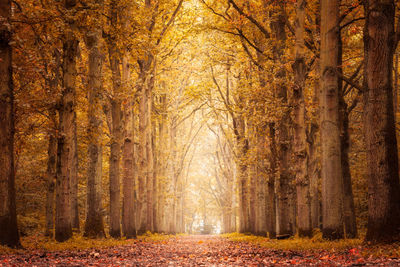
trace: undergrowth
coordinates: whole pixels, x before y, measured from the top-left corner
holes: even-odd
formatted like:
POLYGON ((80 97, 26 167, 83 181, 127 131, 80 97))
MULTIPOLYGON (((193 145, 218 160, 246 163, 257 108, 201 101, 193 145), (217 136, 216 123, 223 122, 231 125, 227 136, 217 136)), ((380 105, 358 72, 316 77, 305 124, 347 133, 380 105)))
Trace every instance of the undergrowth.
POLYGON ((373 246, 363 243, 362 238, 352 239, 344 239, 332 241, 323 239, 322 237, 322 233, 317 231, 312 238, 302 238, 295 236, 284 240, 270 239, 266 237, 262 237, 258 236, 241 234, 237 233, 223 234, 221 236, 226 238, 231 241, 238 242, 246 242, 251 243, 272 249, 283 250, 308 251, 319 251, 323 250, 333 252, 350 252, 354 254, 358 254, 364 257, 379 257, 400 258, 400 243, 387 245, 375 245, 373 246))
POLYGON ((11 254, 20 252, 37 250, 52 251, 75 250, 96 249, 119 246, 123 246, 131 244, 142 241, 143 242, 165 242, 172 236, 160 234, 154 234, 149 232, 145 234, 137 237, 137 239, 130 239, 128 240, 124 238, 118 239, 111 238, 95 239, 84 238, 81 234, 75 234, 70 240, 63 242, 58 242, 51 238, 47 237, 42 234, 33 235, 21 237, 21 242, 23 249, 14 249, 4 246, 0 246, 0 254, 11 254))
POLYGON ((305 238, 293 237, 283 240, 271 239, 264 237, 250 235, 238 234, 240 233, 223 234, 222 236, 232 241, 241 242, 248 242, 257 244, 266 247, 273 249, 284 250, 333 250, 338 251, 356 247, 362 244, 362 239, 345 239, 334 241, 329 241, 322 239, 322 233, 318 232, 311 238, 305 238))

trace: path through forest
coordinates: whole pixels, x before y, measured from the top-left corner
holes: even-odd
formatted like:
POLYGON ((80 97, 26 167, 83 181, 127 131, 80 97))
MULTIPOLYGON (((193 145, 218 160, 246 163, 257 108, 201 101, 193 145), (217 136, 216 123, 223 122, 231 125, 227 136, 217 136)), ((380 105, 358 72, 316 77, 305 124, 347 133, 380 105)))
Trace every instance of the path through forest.
POLYGON ((293 265, 308 266, 400 266, 400 259, 385 259, 363 258, 354 248, 347 251, 334 253, 325 251, 311 252, 284 251, 269 249, 247 243, 233 242, 221 237, 215 236, 192 235, 174 237, 162 242, 150 242, 137 240, 130 245, 101 249, 95 249, 76 251, 48 252, 36 251, 0 256, 0 266, 289 266, 293 265))

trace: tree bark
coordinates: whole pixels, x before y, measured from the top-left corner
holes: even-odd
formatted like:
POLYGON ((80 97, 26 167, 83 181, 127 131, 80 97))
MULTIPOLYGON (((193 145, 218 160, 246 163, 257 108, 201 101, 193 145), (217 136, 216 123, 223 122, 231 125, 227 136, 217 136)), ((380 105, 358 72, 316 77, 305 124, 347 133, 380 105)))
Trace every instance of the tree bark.
POLYGON ((154 231, 153 224, 153 215, 154 185, 154 154, 152 143, 153 130, 152 127, 152 117, 153 95, 153 90, 155 79, 155 61, 154 66, 148 79, 148 84, 145 89, 146 91, 147 105, 146 109, 147 114, 146 119, 147 119, 146 126, 146 148, 147 162, 146 185, 146 191, 147 189, 146 198, 146 205, 147 203, 146 212, 146 230, 152 232, 154 231))
POLYGON ((341 161, 342 169, 344 197, 343 198, 343 214, 345 233, 347 238, 355 238, 357 235, 357 229, 354 203, 352 187, 349 157, 350 138, 349 131, 349 115, 345 101, 343 96, 341 94, 339 102, 340 107, 341 135, 341 161))
POLYGON ((89 51, 89 60, 88 58, 89 70, 88 97, 89 106, 88 115, 89 126, 88 124, 88 152, 89 164, 87 174, 87 202, 86 221, 85 225, 84 236, 93 238, 105 236, 102 212, 101 199, 102 189, 101 191, 102 171, 102 118, 100 113, 102 105, 102 79, 103 57, 101 50, 101 28, 86 33, 86 45, 89 51))
POLYGON ((399 177, 398 156, 393 105, 393 89, 392 81, 393 59, 395 48, 394 36, 395 4, 393 0, 370 0, 365 2, 365 8, 366 20, 364 33, 365 79, 364 108, 364 135, 366 143, 368 171, 368 222, 366 240, 376 242, 390 242, 398 240, 400 233, 400 192, 399 177))
POLYGON ((12 247, 19 247, 20 243, 17 222, 15 192, 15 177, 14 154, 14 135, 15 131, 14 108, 14 103, 12 59, 12 48, 10 44, 12 34, 6 23, 10 23, 11 13, 11 0, 0 0, 0 16, 6 20, 0 26, 0 244, 12 247))
MULTIPOLYGON (((321 207, 319 186, 320 174, 319 164, 320 160, 320 154, 318 153, 319 141, 318 135, 319 125, 319 97, 320 85, 319 78, 315 80, 314 88, 313 103, 314 109, 311 114, 312 118, 307 132, 308 152, 308 160, 307 165, 310 182, 310 193, 311 223, 313 230, 321 227, 320 211, 321 207)), ((315 69, 318 70, 320 69, 319 63, 319 59, 317 59, 315 69)))
POLYGON ((271 239, 276 237, 277 230, 276 227, 277 227, 276 223, 277 219, 276 215, 276 202, 275 185, 277 166, 277 161, 278 157, 276 140, 275 125, 274 123, 269 123, 268 126, 269 137, 270 141, 269 146, 269 169, 267 183, 266 209, 267 219, 267 228, 268 234, 271 239))
MULTIPOLYGON (((57 148, 57 139, 55 129, 49 133, 48 156, 46 175, 46 185, 47 189, 46 194, 46 226, 45 235, 53 238, 54 232, 54 214, 55 192, 56 170, 57 148)), ((49 116, 51 121, 56 122, 56 110, 52 108, 49 112, 49 116)))
MULTIPOLYGON (((124 106, 124 119, 125 129, 123 149, 123 208, 122 219, 123 233, 126 238, 136 238, 136 228, 135 205, 135 168, 136 170, 134 155, 134 112, 134 101, 133 96, 129 96, 128 100, 124 106)), ((130 71, 128 58, 125 56, 122 63, 123 75, 123 84, 128 88, 130 88, 128 84, 130 83, 130 71)))
POLYGON ((78 172, 79 168, 78 157, 78 147, 77 124, 77 116, 76 111, 74 111, 73 130, 73 149, 71 152, 71 156, 72 160, 70 174, 71 172, 71 178, 70 176, 71 182, 71 222, 73 230, 79 232, 80 230, 79 210, 78 197, 78 185, 79 181, 78 172))
POLYGON ((239 195, 239 233, 250 233, 249 212, 249 203, 248 172, 248 168, 246 160, 247 153, 249 149, 248 139, 244 136, 245 130, 245 126, 242 116, 236 120, 239 136, 237 136, 238 152, 239 158, 237 159, 238 163, 238 179, 239 187, 238 185, 239 195))
POLYGON ((148 166, 148 161, 146 151, 147 129, 147 114, 148 116, 147 109, 148 101, 146 93, 146 83, 145 85, 146 73, 142 68, 140 75, 142 80, 138 82, 141 83, 140 89, 139 110, 139 136, 138 157, 139 161, 138 176, 138 204, 137 213, 138 231, 138 235, 146 233, 146 202, 147 198, 146 193, 146 181, 148 166))
MULTIPOLYGON (((75 21, 70 21, 68 26, 64 35, 63 48, 63 87, 59 110, 59 125, 57 160, 56 197, 55 239, 60 242, 65 241, 72 237, 71 186, 71 169, 73 169, 73 151, 75 150, 74 139, 76 121, 75 109, 76 111, 76 79, 77 75, 76 64, 76 60, 79 42, 72 29, 74 26, 75 21)), ((66 10, 70 11, 74 9, 77 3, 76 0, 69 0, 64 2, 66 10)))
MULTIPOLYGON (((281 118, 278 124, 277 140, 279 151, 278 158, 279 156, 279 177, 277 185, 278 225, 278 229, 279 235, 293 235, 293 217, 292 213, 293 207, 293 197, 294 191, 292 187, 292 174, 290 170, 291 149, 289 133, 290 129, 290 110, 284 110, 281 118)), ((277 40, 276 46, 274 47, 278 62, 283 63, 282 58, 284 51, 286 39, 284 14, 279 14, 275 20, 271 23, 271 27, 275 33, 277 40)), ((286 71, 283 67, 279 67, 277 74, 280 80, 278 86, 278 90, 277 95, 281 104, 281 108, 285 109, 288 103, 287 88, 283 81, 286 76, 286 71)))
POLYGON ((322 157, 321 161, 322 167, 322 199, 323 237, 329 239, 338 239, 343 238, 343 217, 342 213, 343 205, 343 182, 341 162, 340 137, 339 104, 338 70, 339 36, 339 0, 321 0, 321 93, 320 97, 321 111, 321 143, 322 157))
POLYGON ((305 99, 304 95, 306 71, 304 49, 304 25, 306 1, 302 0, 297 0, 296 7, 295 35, 296 39, 295 49, 296 51, 296 58, 293 67, 295 74, 293 93, 294 130, 294 151, 295 161, 296 179, 297 201, 297 221, 298 233, 300 237, 306 236, 311 237, 312 235, 310 202, 309 181, 309 176, 307 170, 307 149, 306 144, 305 99))

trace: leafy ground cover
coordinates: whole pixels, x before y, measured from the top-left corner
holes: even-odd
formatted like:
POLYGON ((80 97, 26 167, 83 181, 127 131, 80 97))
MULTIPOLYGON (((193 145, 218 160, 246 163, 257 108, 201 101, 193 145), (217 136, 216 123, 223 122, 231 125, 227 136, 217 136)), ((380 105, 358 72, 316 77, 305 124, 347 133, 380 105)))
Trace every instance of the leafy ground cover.
MULTIPOLYGON (((293 265, 306 266, 400 266, 400 258, 394 254, 391 255, 385 252, 380 254, 373 254, 374 249, 363 247, 359 241, 350 241, 347 247, 343 244, 329 245, 322 245, 322 241, 314 242, 319 245, 312 248, 295 245, 299 240, 272 241, 265 238, 260 238, 235 234, 221 236, 177 236, 147 235, 141 237, 136 240, 108 241, 97 240, 89 245, 77 237, 70 244, 64 243, 54 247, 39 246, 15 251, 10 251, 0 256, 0 266, 52 266, 56 265, 67 266, 196 266, 289 266, 293 265)), ((396 250, 396 246, 391 246, 392 250, 396 250)), ((303 240, 303 242, 313 242, 303 240)))

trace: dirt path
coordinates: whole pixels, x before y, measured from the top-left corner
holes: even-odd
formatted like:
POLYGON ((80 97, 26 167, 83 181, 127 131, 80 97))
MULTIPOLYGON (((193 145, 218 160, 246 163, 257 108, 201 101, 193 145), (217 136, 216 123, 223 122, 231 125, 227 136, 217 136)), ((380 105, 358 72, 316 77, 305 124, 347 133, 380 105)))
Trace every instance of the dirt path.
POLYGON ((172 238, 167 241, 153 243, 137 241, 131 245, 102 249, 95 249, 80 251, 73 251, 51 252, 36 251, 17 254, 0 256, 0 266, 290 266, 294 265, 307 266, 400 266, 400 259, 365 259, 351 251, 333 254, 326 252, 309 252, 281 251, 268 249, 246 243, 231 242, 218 236, 182 236, 172 238))

